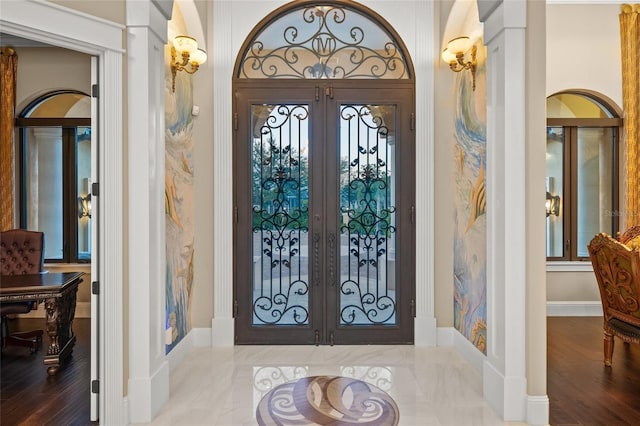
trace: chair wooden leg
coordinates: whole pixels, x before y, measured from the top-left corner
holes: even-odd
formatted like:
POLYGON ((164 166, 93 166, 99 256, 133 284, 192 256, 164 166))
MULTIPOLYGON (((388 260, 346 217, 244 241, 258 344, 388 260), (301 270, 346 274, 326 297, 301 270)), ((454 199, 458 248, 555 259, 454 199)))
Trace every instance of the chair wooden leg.
POLYGON ((5 338, 5 345, 20 346, 29 348, 32 354, 37 352, 41 348, 42 342, 43 330, 34 330, 36 331, 19 332, 15 332, 11 334, 5 338))
POLYGON ((1 344, 3 351, 8 346, 15 346, 28 347, 32 354, 37 352, 42 346, 42 342, 43 330, 36 330, 10 333, 5 315, 2 318, 2 340, 1 344))
POLYGON ((612 334, 605 331, 604 334, 604 362, 605 366, 612 366, 612 357, 614 346, 614 337, 612 334))

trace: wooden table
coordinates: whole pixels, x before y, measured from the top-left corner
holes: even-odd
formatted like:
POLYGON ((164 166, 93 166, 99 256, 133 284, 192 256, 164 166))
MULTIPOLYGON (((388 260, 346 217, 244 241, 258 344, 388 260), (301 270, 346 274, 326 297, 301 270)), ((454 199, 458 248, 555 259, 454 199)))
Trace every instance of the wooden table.
POLYGON ((0 277, 0 303, 29 301, 40 302, 44 301, 46 313, 46 329, 49 339, 49 343, 44 361, 49 375, 55 375, 64 359, 70 355, 76 340, 72 327, 76 305, 76 298, 78 286, 82 281, 83 272, 65 272, 61 273, 55 273, 8 275, 0 277))

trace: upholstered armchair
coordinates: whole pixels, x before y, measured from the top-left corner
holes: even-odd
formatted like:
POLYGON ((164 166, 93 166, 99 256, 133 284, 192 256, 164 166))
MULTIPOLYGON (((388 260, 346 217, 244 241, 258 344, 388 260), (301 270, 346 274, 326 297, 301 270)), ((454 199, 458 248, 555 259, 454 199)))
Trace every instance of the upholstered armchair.
POLYGON ((617 239, 603 233, 596 235, 588 245, 591 260, 601 296, 604 318, 604 362, 605 366, 611 366, 614 346, 614 336, 626 343, 640 343, 640 244, 640 225, 630 229, 617 239))
MULTIPOLYGON (((0 232, 0 275, 32 274, 44 272, 44 233, 19 229, 0 232)), ((32 353, 36 352, 40 346, 42 341, 43 330, 9 333, 7 315, 13 314, 26 313, 37 307, 36 302, 16 302, 0 304, 0 311, 2 326, 2 348, 8 345, 23 346, 29 347, 32 353)))

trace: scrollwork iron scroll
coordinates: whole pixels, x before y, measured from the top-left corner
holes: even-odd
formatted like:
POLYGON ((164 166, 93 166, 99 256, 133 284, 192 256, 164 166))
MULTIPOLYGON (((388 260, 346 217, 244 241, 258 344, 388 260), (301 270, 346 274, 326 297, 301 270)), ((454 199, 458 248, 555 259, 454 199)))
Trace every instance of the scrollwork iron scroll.
MULTIPOLYGON (((300 123, 308 119, 308 105, 274 105, 269 107, 270 114, 259 128, 259 140, 253 141, 253 183, 252 187, 254 244, 259 244, 257 271, 258 278, 254 281, 254 299, 253 308, 254 324, 289 324, 294 325, 307 324, 309 319, 308 300, 309 285, 306 260, 302 260, 301 251, 306 242, 308 231, 308 177, 306 148, 300 144, 308 136, 300 134, 302 127, 300 123)), ((260 105, 255 110, 260 110, 265 107, 260 105)))
POLYGON ((342 298, 340 318, 343 325, 360 324, 388 324, 393 321, 396 311, 395 294, 389 289, 389 279, 395 279, 389 276, 386 266, 389 260, 389 253, 393 248, 396 229, 394 224, 396 208, 392 203, 392 194, 393 188, 388 145, 389 129, 385 126, 382 117, 372 114, 372 109, 368 106, 349 105, 341 107, 341 121, 359 129, 358 135, 367 134, 356 141, 357 149, 350 149, 348 170, 341 172, 341 210, 343 223, 340 228, 341 234, 345 236, 349 243, 349 261, 347 273, 342 272, 340 292, 342 298))
POLYGON ((357 79, 408 79, 409 75, 407 62, 397 43, 384 27, 353 9, 337 5, 324 4, 296 9, 272 23, 250 42, 239 67, 239 78, 357 79), (301 14, 301 16, 292 18, 290 14, 301 14), (297 25, 290 25, 293 20, 297 25))

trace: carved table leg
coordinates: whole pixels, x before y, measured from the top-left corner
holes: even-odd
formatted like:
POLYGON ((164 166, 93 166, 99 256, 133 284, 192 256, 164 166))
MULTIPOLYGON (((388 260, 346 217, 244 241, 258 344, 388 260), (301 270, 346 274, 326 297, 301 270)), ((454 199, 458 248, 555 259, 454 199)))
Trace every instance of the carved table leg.
POLYGON ((45 300, 47 333, 49 337, 49 345, 47 349, 47 353, 44 359, 44 364, 49 366, 47 370, 49 375, 55 375, 64 359, 71 354, 76 338, 72 329, 72 324, 75 314, 77 285, 70 288, 59 297, 50 298, 45 300))

